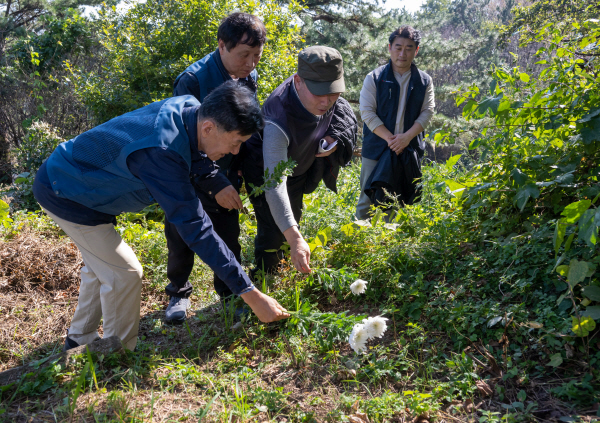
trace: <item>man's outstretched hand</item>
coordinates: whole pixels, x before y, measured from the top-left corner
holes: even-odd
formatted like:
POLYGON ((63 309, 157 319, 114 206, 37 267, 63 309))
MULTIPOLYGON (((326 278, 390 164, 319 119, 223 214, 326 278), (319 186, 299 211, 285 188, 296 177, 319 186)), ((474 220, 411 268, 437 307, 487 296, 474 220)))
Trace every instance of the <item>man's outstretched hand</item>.
POLYGON ((297 270, 303 273, 311 273, 310 262, 310 257, 311 253, 308 245, 298 230, 296 226, 292 226, 282 233, 290 246, 290 252, 292 263, 297 270))
POLYGON ((256 288, 251 291, 240 295, 241 297, 261 321, 265 323, 273 322, 287 318, 290 316, 282 306, 273 298, 261 292, 256 288))

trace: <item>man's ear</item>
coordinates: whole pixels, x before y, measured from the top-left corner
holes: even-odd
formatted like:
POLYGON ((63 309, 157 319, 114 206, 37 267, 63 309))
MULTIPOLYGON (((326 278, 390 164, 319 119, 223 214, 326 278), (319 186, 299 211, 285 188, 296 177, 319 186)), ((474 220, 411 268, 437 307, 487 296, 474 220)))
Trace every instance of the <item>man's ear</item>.
POLYGON ((212 120, 208 119, 201 121, 200 128, 202 137, 206 137, 211 135, 217 129, 216 125, 212 120))
POLYGON ((226 49, 226 47, 225 42, 221 39, 219 39, 218 42, 218 48, 221 53, 226 49))

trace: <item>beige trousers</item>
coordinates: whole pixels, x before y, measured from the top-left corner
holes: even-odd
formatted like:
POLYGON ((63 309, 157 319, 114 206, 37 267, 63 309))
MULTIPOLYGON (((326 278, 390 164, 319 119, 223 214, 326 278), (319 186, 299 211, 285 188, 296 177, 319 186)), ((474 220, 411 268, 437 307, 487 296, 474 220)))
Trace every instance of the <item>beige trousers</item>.
POLYGON ((97 330, 102 317, 104 337, 116 335, 120 338, 126 348, 133 350, 136 345, 139 327, 142 278, 143 269, 133 251, 121 238, 112 224, 106 224, 94 226, 81 225, 64 220, 47 211, 45 212, 57 223, 72 240, 81 252, 84 264, 81 270, 81 281, 78 302, 69 331, 69 337, 81 345, 92 342, 99 337, 97 330))

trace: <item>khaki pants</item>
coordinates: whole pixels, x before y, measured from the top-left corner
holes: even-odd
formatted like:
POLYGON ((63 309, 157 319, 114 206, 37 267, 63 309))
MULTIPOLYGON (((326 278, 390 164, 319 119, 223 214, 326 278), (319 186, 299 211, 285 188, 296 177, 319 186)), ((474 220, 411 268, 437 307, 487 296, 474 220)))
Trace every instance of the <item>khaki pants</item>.
POLYGON ((133 350, 136 345, 139 328, 142 276, 142 267, 131 248, 122 240, 112 224, 92 226, 82 225, 66 221, 47 211, 45 212, 65 231, 80 250, 85 265, 81 270, 81 282, 77 307, 69 331, 69 337, 81 345, 92 342, 99 337, 97 330, 102 317, 105 337, 116 335, 120 338, 126 348, 133 350))

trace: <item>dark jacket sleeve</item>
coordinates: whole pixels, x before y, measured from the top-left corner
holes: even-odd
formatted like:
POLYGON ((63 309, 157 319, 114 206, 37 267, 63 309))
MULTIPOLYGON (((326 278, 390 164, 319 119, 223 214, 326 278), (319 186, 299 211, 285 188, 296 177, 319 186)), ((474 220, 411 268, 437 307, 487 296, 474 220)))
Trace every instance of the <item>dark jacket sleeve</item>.
POLYGON ((215 233, 212 223, 201 204, 190 181, 190 175, 187 165, 181 156, 176 153, 160 148, 148 148, 132 152, 127 160, 128 166, 133 175, 142 180, 148 190, 164 211, 169 222, 174 225, 183 240, 215 273, 231 290, 234 294, 238 295, 248 292, 254 288, 253 284, 223 240, 215 233))
POLYGON ((330 156, 332 165, 345 166, 349 164, 352 158, 353 151, 357 142, 357 134, 358 126, 356 117, 348 101, 341 97, 336 102, 332 120, 325 136, 330 136, 338 141, 338 149, 330 156))
POLYGON ((348 165, 352 159, 353 151, 356 145, 358 124, 355 115, 349 103, 341 97, 336 101, 333 117, 325 136, 330 136, 339 142, 336 151, 327 157, 316 158, 313 164, 310 168, 304 191, 305 194, 312 192, 316 189, 320 181, 323 180, 327 188, 337 193, 336 181, 339 174, 340 167, 348 165))

